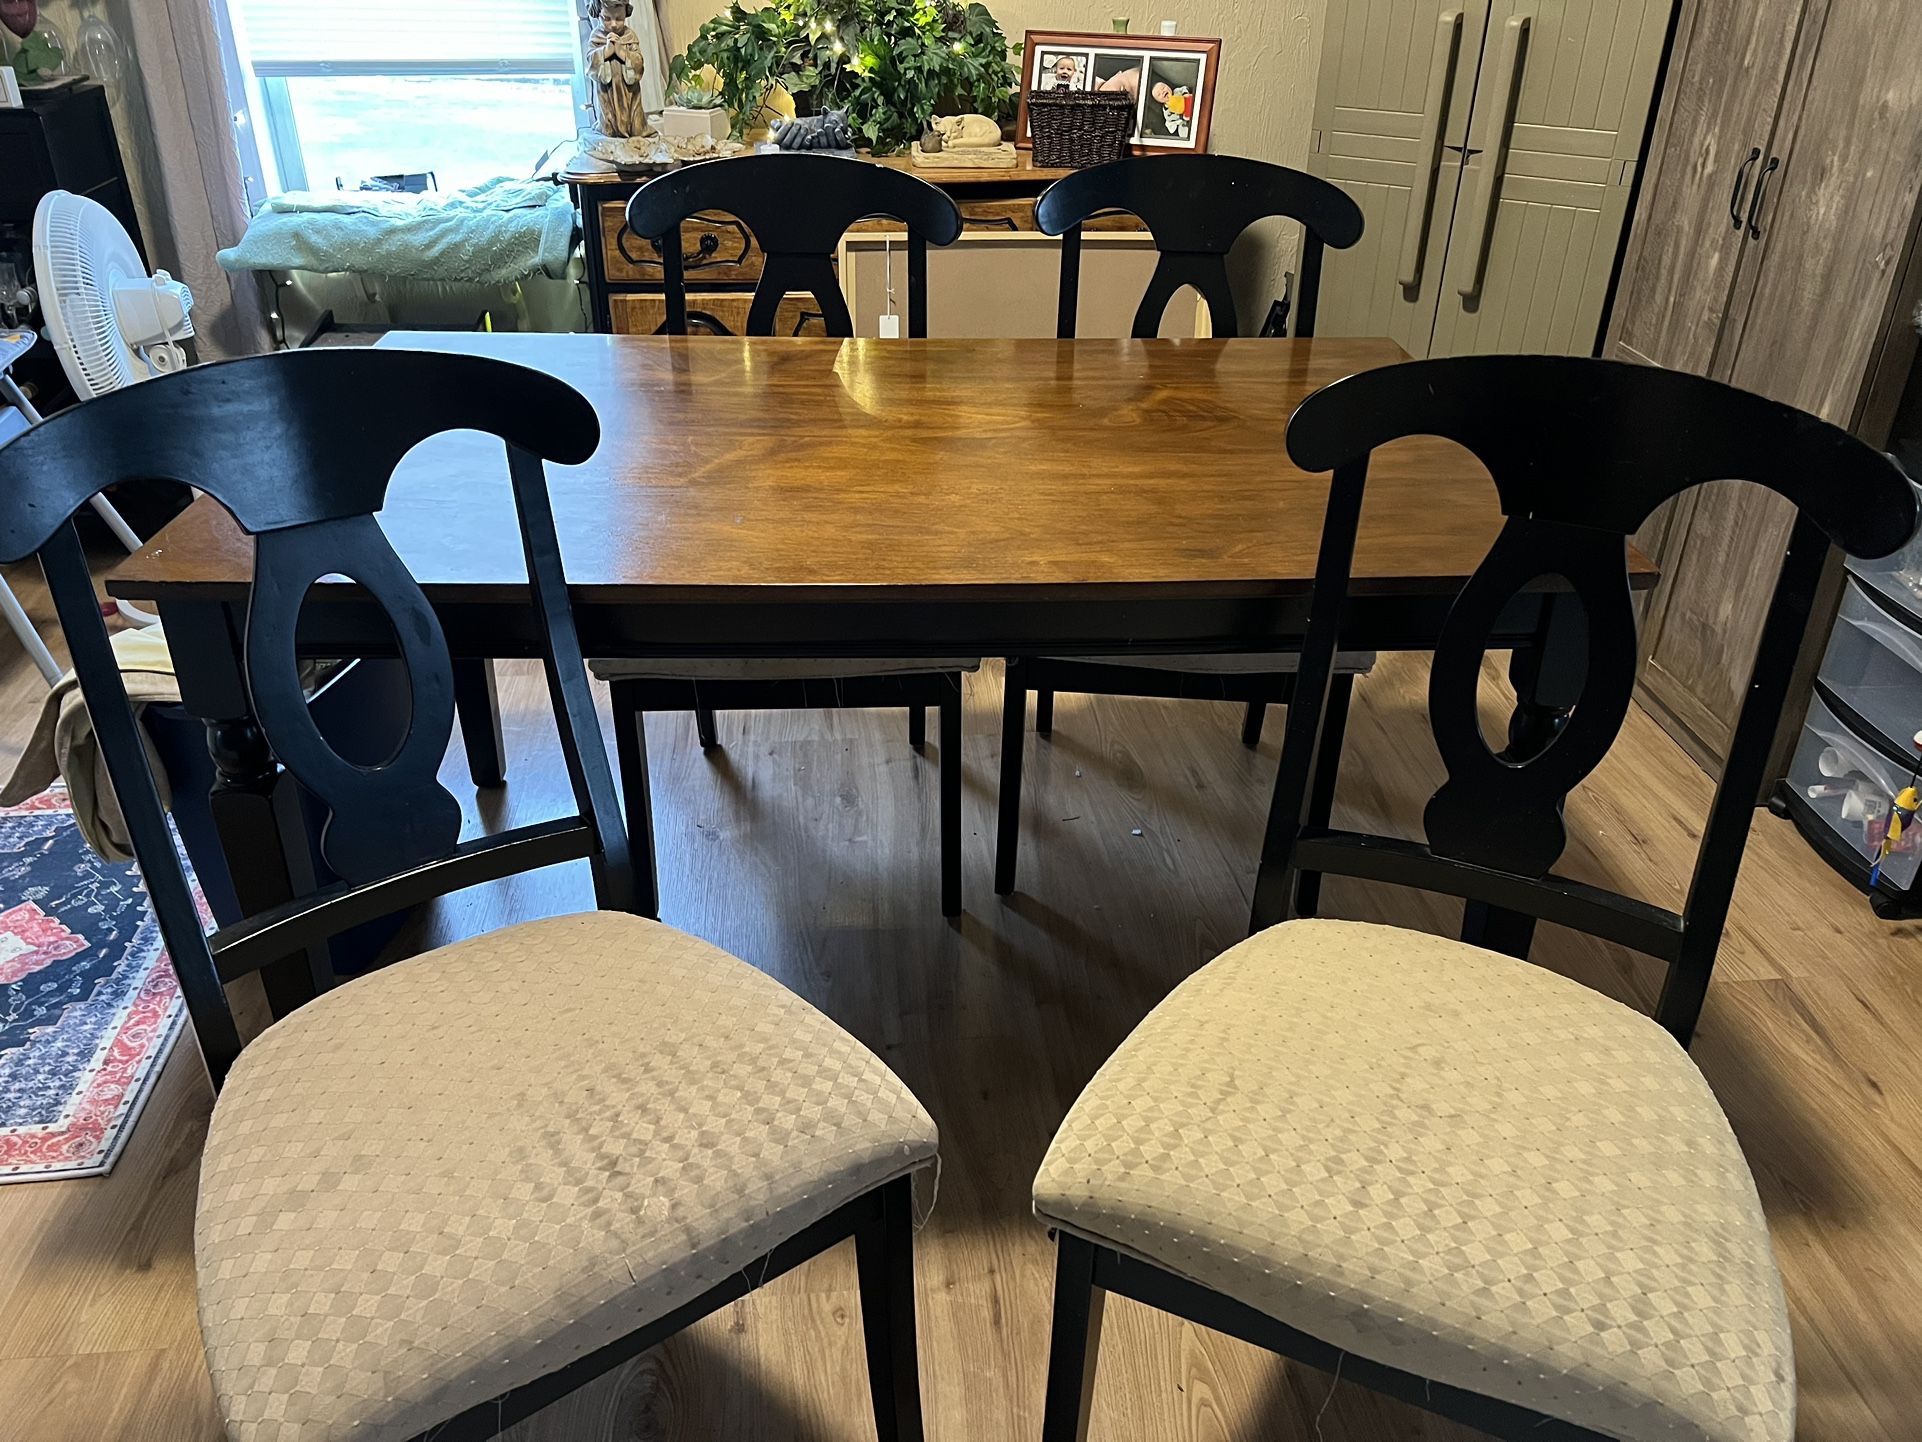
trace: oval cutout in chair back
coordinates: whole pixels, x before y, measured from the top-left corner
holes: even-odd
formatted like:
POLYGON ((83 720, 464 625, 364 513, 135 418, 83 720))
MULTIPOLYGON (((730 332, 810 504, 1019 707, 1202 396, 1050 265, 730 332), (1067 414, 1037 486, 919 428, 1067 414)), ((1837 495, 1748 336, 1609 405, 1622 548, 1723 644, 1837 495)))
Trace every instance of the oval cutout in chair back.
POLYGON ((1449 777, 1425 808, 1424 823, 1429 845, 1437 854, 1525 876, 1544 876, 1567 844, 1562 812, 1566 796, 1600 764, 1627 718, 1634 687, 1638 632, 1628 582, 1625 538, 1612 532, 1511 516, 1491 551, 1452 606, 1436 651, 1430 677, 1429 706, 1432 730, 1449 777), (1580 606, 1586 635, 1579 703, 1546 749, 1522 761, 1489 744, 1482 728, 1478 699, 1482 664, 1502 615, 1515 597, 1550 577, 1540 568, 1542 556, 1556 557, 1555 577, 1565 589, 1555 604, 1580 606))
POLYGON ((248 611, 245 655, 248 687, 256 716, 277 758, 330 812, 320 848, 329 867, 350 882, 372 881, 449 854, 459 839, 462 808, 437 778, 452 735, 455 710, 452 666, 439 621, 373 516, 355 516, 263 533, 256 538, 256 581, 248 611), (351 578, 382 608, 406 668, 411 702, 407 727, 389 759, 373 768, 347 761, 324 739, 311 718, 300 676, 296 640, 300 614, 318 578, 335 573, 351 578))

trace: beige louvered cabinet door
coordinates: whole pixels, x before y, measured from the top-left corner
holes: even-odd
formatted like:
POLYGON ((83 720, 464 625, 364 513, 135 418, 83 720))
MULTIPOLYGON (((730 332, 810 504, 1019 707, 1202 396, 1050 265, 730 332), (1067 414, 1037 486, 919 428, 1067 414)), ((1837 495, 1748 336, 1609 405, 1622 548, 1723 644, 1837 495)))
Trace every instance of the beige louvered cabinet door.
POLYGON ((1442 286, 1445 254, 1461 176, 1459 148, 1466 139, 1490 0, 1329 0, 1309 171, 1340 185, 1357 201, 1366 219, 1363 239, 1349 251, 1328 251, 1324 266, 1317 329, 1321 335, 1389 335, 1416 357, 1427 355, 1442 286))
POLYGON ((1673 0, 1496 0, 1490 15, 1453 229, 1430 353, 1440 355, 1504 352, 1591 354, 1598 343, 1608 284, 1622 240, 1634 167, 1645 134, 1673 0))

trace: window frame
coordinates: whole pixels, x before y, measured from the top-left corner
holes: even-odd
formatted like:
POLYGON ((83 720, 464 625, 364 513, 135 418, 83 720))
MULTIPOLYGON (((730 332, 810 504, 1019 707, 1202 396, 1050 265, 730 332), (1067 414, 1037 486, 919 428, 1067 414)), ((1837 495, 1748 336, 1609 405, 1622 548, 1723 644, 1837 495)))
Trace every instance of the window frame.
POLYGON ((228 89, 241 156, 249 213, 256 213, 273 194, 311 188, 288 80, 308 78, 489 78, 568 77, 577 117, 588 105, 584 50, 588 34, 587 0, 565 0, 572 14, 577 38, 570 62, 551 58, 507 57, 484 61, 255 61, 247 54, 237 0, 224 0, 215 7, 228 74, 228 89))

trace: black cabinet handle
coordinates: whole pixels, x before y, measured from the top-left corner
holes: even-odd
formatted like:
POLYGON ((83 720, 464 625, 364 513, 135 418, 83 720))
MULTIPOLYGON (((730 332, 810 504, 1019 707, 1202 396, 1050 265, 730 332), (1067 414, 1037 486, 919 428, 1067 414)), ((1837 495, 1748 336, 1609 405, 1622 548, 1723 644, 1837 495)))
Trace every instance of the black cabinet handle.
POLYGON ((1739 165, 1729 205, 1729 211, 1733 229, 1740 231, 1743 227, 1741 205, 1750 170, 1762 156, 1760 147, 1752 148, 1748 158, 1739 165))
POLYGON ((1758 177, 1747 216, 1747 232, 1750 240, 1759 240, 1763 233, 1759 227, 1758 222, 1767 190, 1769 178, 1780 166, 1780 158, 1771 156, 1758 177))

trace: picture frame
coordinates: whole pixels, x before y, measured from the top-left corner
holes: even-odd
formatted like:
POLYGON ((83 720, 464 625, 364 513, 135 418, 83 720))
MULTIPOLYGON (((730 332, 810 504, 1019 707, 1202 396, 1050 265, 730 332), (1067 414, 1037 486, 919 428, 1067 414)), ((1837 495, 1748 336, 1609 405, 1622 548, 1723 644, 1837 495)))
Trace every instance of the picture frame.
POLYGON ((1123 89, 1136 100, 1136 112, 1129 150, 1136 155, 1206 152, 1208 145, 1222 43, 1219 38, 1139 36, 1101 32, 1028 31, 1025 36, 1017 118, 1017 145, 1031 148, 1028 97, 1031 90, 1123 89))

